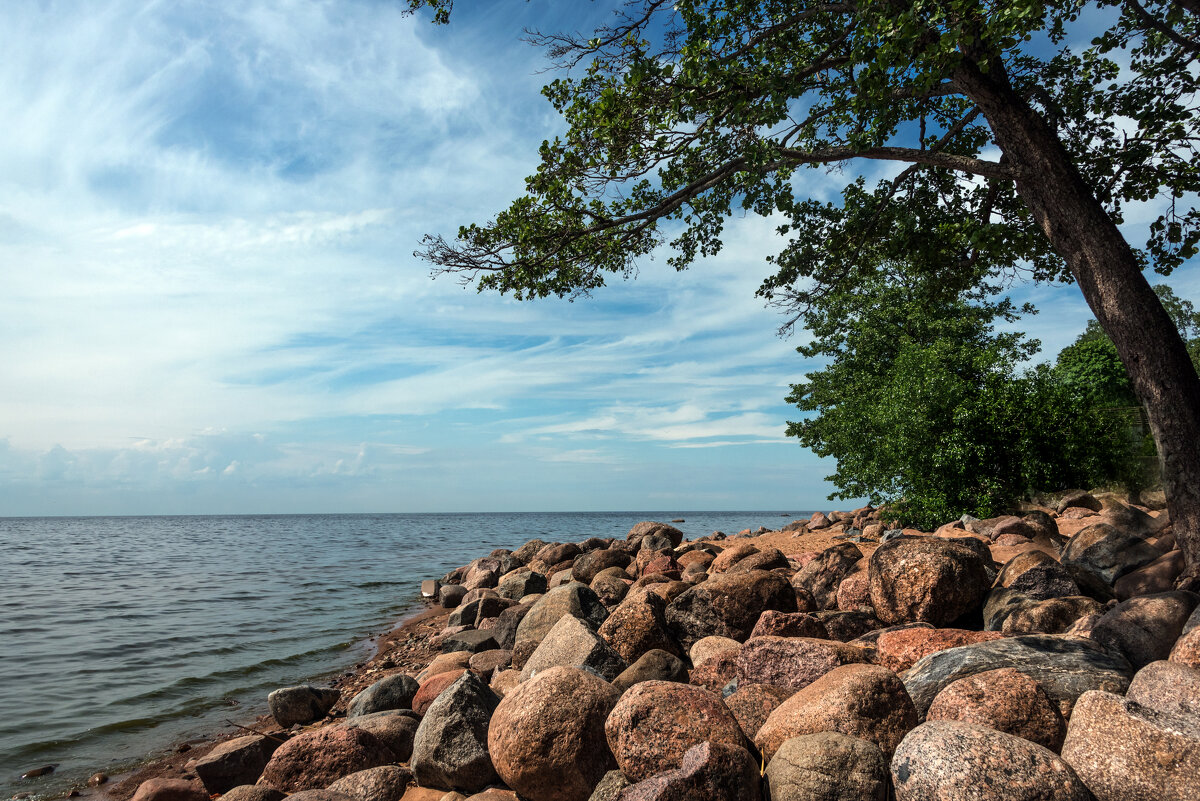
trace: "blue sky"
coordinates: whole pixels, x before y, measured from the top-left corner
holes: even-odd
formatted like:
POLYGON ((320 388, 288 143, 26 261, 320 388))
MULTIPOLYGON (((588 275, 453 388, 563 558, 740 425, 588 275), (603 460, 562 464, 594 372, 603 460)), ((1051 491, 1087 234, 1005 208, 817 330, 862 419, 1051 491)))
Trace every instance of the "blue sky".
MULTIPOLYGON (((0 515, 509 510, 830 508, 823 477, 832 468, 784 437, 787 386, 814 368, 773 332, 781 320, 752 296, 776 243, 770 221, 746 217, 730 224, 725 252, 678 276, 661 259, 644 263, 638 280, 608 287, 587 300, 520 303, 437 280, 411 255, 421 235, 488 218, 520 191, 540 143, 561 125, 538 91, 547 78, 541 53, 518 40, 523 27, 589 29, 605 18, 613 3, 513 2, 463 3, 448 28, 401 16, 395 2, 254 0, 237 3, 115 1, 86 3, 22 2, 8 5, 0 39, 0 283, 0 515)), ((1090 315, 1075 289, 1022 288, 1019 294, 1048 310, 1027 326, 1052 355, 1081 329, 1090 315)), ((846 177, 811 172, 805 189, 828 197, 846 177)), ((1183 296, 1197 297, 1194 269, 1171 280, 1183 296)))

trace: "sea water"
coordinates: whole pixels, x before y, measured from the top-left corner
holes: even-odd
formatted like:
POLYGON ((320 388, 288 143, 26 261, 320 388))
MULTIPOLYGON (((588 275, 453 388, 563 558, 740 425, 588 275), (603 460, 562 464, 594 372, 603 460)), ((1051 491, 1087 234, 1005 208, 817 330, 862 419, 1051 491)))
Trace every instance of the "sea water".
POLYGON ((420 606, 419 583, 498 548, 515 548, 527 540, 578 541, 593 536, 622 538, 636 521, 685 519, 676 525, 689 537, 764 525, 772 529, 807 512, 657 512, 0 518, 0 799, 27 792, 35 799, 60 795, 98 770, 112 773, 127 769, 181 740, 209 735, 266 711, 266 694, 278 687, 325 679, 371 656, 370 635, 386 631, 398 618, 420 606), (50 764, 59 766, 47 777, 22 780, 21 773, 50 764))

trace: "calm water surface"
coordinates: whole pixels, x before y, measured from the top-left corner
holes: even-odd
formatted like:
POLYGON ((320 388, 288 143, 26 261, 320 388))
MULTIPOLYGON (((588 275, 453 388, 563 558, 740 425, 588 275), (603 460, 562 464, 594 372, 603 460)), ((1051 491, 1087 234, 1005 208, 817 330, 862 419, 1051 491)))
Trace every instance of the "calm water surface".
POLYGON ((60 794, 99 769, 112 773, 131 766, 182 739, 202 736, 266 711, 266 694, 276 687, 326 678, 371 655, 367 636, 385 631, 402 614, 420 605, 419 583, 500 547, 514 548, 532 538, 573 542, 591 536, 623 536, 638 520, 686 518, 679 526, 690 539, 718 530, 780 526, 782 512, 661 512, 41 518, 0 518, 0 799, 27 792, 36 798, 60 794), (22 772, 56 762, 60 767, 49 777, 21 781, 22 772))

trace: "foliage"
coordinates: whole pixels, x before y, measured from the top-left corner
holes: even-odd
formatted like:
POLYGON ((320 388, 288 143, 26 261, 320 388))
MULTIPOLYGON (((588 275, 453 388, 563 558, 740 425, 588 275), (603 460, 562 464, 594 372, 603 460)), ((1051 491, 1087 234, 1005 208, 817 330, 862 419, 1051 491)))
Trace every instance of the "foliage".
MULTIPOLYGON (((1123 204, 1162 195, 1173 199, 1140 255, 1164 273, 1196 253, 1200 233, 1196 211, 1177 208, 1176 202, 1200 188, 1195 106, 1200 70, 1194 70, 1200 18, 1168 0, 1067 2, 949 0, 834 2, 765 0, 633 0, 613 25, 584 36, 531 33, 563 71, 543 92, 569 125, 565 136, 543 143, 538 171, 527 179, 526 193, 488 223, 460 227, 455 243, 429 235, 420 253, 439 269, 520 298, 589 293, 613 274, 630 276, 638 261, 670 236, 670 263, 679 269, 720 249, 725 219, 741 210, 784 218, 779 230, 790 239, 760 293, 794 312, 844 276, 856 250, 880 235, 875 212, 890 202, 922 194, 943 207, 947 224, 970 228, 957 260, 969 264, 983 253, 996 271, 1028 269, 1034 277, 1071 279, 1017 192, 1016 180, 1037 178, 1009 163, 984 157, 997 142, 979 104, 964 87, 969 76, 988 75, 1012 90, 1012 98, 1049 123, 1112 218, 1119 223, 1123 204), (852 213, 830 220, 827 205, 804 197, 797 171, 853 159, 892 160, 910 164, 900 175, 844 195, 852 213), (1110 6, 1121 8, 1092 47, 1081 53, 1064 46, 1080 17, 1110 6)), ((441 22, 452 5, 446 0, 409 0, 410 8, 434 7, 441 22)))
MULTIPOLYGON (((1114 344, 1095 320, 1091 320, 1077 339, 1058 354, 1055 365, 1056 374, 1074 391, 1082 395, 1089 404, 1096 407, 1136 407, 1137 403, 1126 368, 1121 361, 1114 344)), ((1187 345, 1194 366, 1200 373, 1200 315, 1189 300, 1178 297, 1172 288, 1164 283, 1153 287, 1156 294, 1187 345)))
POLYGON ((1017 333, 996 331, 995 324, 1015 321, 1019 310, 1008 301, 989 298, 990 287, 969 281, 958 283, 935 269, 920 269, 911 261, 886 263, 850 291, 834 293, 804 315, 804 324, 816 338, 798 349, 804 357, 832 359, 825 368, 808 374, 806 383, 794 385, 789 400, 813 416, 789 424, 787 433, 820 455, 836 458, 838 468, 829 478, 839 489, 832 497, 869 497, 874 503, 889 502, 905 524, 929 529, 965 514, 989 518, 1010 507, 1013 501, 1034 491, 1098 484, 1117 473, 1127 448, 1121 421, 1090 414, 1085 402, 1042 365, 1018 375, 1017 366, 1037 352, 1037 345, 1017 333))

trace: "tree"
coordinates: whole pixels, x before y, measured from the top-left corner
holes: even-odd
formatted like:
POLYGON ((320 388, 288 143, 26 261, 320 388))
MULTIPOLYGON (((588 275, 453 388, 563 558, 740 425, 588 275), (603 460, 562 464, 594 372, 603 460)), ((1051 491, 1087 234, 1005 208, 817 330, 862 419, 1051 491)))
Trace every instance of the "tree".
MULTIPOLYGON (((607 274, 629 275, 637 259, 657 247, 669 222, 675 268, 719 250, 723 222, 737 208, 784 218, 779 231, 789 238, 761 294, 798 310, 854 278, 854 252, 888 229, 875 226, 880 209, 932 190, 969 247, 956 254, 963 269, 1028 270, 1037 278, 1075 281, 1125 364, 1158 446, 1175 535, 1187 562, 1183 584, 1200 583, 1200 381, 1173 324, 1141 272, 1148 266, 1165 273, 1197 253, 1200 215, 1180 202, 1200 188, 1196 102, 1200 80, 1200 6, 1189 0, 1095 0, 1091 3, 957 0, 814 2, 782 0, 634 0, 616 22, 587 37, 532 34, 567 73, 543 90, 570 126, 564 137, 543 144, 538 171, 527 180, 527 192, 488 224, 461 227, 455 242, 427 236, 421 254, 440 269, 518 297, 585 293, 602 285, 607 274), (851 161, 882 160, 906 164, 896 177, 846 192, 841 211, 803 197, 796 170, 851 161), (1159 196, 1170 200, 1144 248, 1134 251, 1119 229, 1123 205, 1159 196), (1108 11, 1110 24, 1085 53, 1063 46, 1084 12, 1108 11)), ((409 0, 410 6, 449 10, 447 0, 409 0)))
POLYGON ((964 514, 990 518, 1010 508, 1013 502, 1036 491, 1095 485, 1118 473, 1128 451, 1122 420, 1092 414, 1085 396, 1073 391, 1042 365, 1019 374, 1018 366, 1036 354, 1038 345, 1019 333, 994 330, 997 323, 1010 323, 1033 309, 994 299, 999 288, 988 283, 981 265, 975 274, 919 261, 924 254, 943 254, 952 244, 940 239, 948 233, 919 205, 892 205, 888 222, 895 230, 908 227, 921 232, 925 247, 891 256, 885 236, 859 254, 860 273, 853 285, 844 285, 804 311, 801 320, 813 339, 797 350, 807 358, 826 358, 830 362, 793 387, 788 400, 812 415, 788 425, 788 433, 817 454, 836 458, 836 472, 829 477, 841 498, 869 497, 873 503, 889 503, 904 524, 930 529, 964 514))

